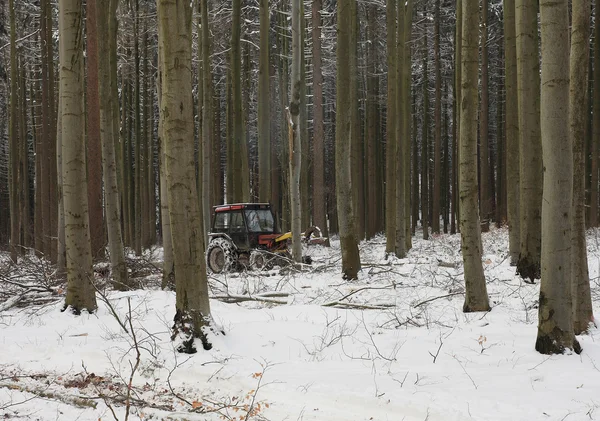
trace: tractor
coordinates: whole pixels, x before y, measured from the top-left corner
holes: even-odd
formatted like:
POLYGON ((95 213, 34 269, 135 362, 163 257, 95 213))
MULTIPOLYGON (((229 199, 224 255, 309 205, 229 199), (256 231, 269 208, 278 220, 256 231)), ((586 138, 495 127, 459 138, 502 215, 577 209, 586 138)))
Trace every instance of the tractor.
MULTIPOLYGON (((214 273, 228 272, 243 269, 263 270, 272 268, 276 265, 282 266, 292 260, 288 249, 291 233, 279 233, 277 229, 275 219, 269 203, 240 203, 222 205, 213 207, 212 228, 208 235, 209 241, 206 252, 207 267, 214 273)), ((312 226, 307 232, 311 244, 322 243, 325 239, 321 236, 310 239, 311 233, 321 233, 312 226)), ((308 256, 303 258, 303 263, 310 263, 308 256)))

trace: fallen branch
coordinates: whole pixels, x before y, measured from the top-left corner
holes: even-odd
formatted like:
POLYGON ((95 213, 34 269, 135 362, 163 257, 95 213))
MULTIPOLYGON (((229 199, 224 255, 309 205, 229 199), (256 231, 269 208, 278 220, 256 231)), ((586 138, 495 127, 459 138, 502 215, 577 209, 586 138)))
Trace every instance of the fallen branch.
MULTIPOLYGON (((0 384, 0 388, 5 388, 35 395, 35 398, 42 398, 55 400, 66 404, 82 408, 96 408, 97 404, 92 398, 81 396, 75 396, 67 394, 61 394, 54 391, 47 391, 48 387, 42 390, 42 389, 10 381, 12 382, 4 382, 0 384)), ((8 404, 10 405, 0 407, 2 409, 12 406, 16 406, 16 404, 8 404)), ((33 399, 32 397, 26 401, 33 399)))
POLYGON ((423 301, 413 306, 413 308, 416 308, 427 303, 440 299, 446 298, 459 295, 464 295, 464 292, 455 292, 457 293, 452 293, 441 296, 434 297, 423 301))
POLYGON ((376 310, 382 310, 390 308, 395 307, 395 304, 387 303, 377 304, 373 305, 367 304, 353 303, 334 301, 322 304, 322 306, 327 307, 332 307, 344 309, 353 309, 376 310))
POLYGON ((222 301, 229 303, 237 303, 250 301, 271 303, 274 304, 288 304, 288 300, 279 300, 271 297, 286 297, 290 295, 286 293, 278 293, 278 295, 268 295, 263 294, 259 295, 243 295, 231 294, 215 295, 210 298, 222 301))

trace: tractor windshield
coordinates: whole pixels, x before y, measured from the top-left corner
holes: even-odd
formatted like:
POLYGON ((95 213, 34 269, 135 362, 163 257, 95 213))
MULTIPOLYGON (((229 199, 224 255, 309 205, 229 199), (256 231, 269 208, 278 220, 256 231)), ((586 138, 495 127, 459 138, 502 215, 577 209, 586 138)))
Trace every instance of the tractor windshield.
POLYGON ((252 232, 256 232, 271 233, 274 231, 274 221, 272 213, 269 209, 252 209, 250 210, 246 209, 245 214, 247 223, 248 231, 252 232))

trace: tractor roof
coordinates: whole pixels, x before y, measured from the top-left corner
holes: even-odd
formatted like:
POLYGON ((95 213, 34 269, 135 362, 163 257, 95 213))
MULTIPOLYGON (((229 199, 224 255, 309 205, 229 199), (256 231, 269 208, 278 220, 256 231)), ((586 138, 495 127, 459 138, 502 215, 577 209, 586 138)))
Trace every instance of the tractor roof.
POLYGON ((270 209, 271 205, 268 203, 236 203, 232 204, 228 204, 213 206, 214 212, 226 212, 244 209, 270 209))

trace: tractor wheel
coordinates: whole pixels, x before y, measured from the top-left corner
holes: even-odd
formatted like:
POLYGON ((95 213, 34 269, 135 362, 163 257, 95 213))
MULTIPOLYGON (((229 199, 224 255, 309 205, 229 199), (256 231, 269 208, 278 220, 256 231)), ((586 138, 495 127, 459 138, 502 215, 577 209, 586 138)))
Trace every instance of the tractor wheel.
POLYGON ((237 254, 231 242, 224 238, 214 238, 209 244, 206 253, 206 259, 208 268, 214 273, 230 272, 235 266, 237 259, 237 254))
POLYGON ((272 259, 268 253, 260 250, 253 250, 250 255, 250 267, 252 270, 259 271, 269 270, 272 266, 272 259))

